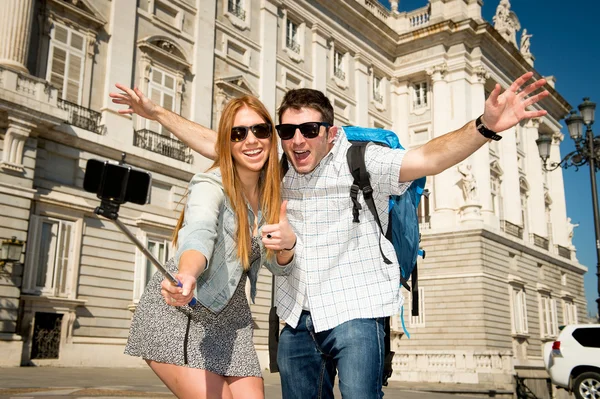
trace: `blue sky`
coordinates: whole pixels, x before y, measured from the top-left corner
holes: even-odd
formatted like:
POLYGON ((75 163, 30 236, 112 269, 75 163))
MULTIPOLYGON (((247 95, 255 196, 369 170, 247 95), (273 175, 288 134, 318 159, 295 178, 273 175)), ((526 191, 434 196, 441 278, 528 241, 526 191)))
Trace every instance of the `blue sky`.
MULTIPOLYGON (((596 115, 597 122, 592 127, 595 134, 600 135, 600 35, 597 24, 600 13, 600 2, 587 0, 546 0, 542 2, 527 0, 510 0, 511 8, 516 14, 523 28, 533 35, 531 39, 531 51, 535 58, 534 67, 542 76, 552 75, 556 77, 556 89, 575 109, 582 101, 583 97, 588 97, 598 104, 596 115)), ((598 297, 596 271, 597 263, 589 166, 585 165, 576 172, 573 167, 563 171, 566 195, 567 213, 574 223, 580 223, 573 234, 579 262, 589 268, 584 280, 589 313, 597 315, 597 305, 595 301, 598 297)), ((399 0, 399 11, 408 11, 425 6, 428 0, 399 0)), ((499 0, 484 0, 482 11, 484 19, 491 22, 499 0)), ((561 146, 562 157, 575 149, 573 141, 569 137, 566 124, 562 121, 565 138, 561 146)), ((380 0, 383 4, 389 7, 388 0, 380 0)))

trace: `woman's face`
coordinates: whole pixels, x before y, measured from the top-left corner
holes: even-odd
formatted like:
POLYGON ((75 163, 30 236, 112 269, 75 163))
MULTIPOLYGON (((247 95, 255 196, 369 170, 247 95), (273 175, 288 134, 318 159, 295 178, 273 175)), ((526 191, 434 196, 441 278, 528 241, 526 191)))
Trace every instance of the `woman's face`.
POLYGON ((235 117, 231 134, 231 151, 233 159, 236 164, 237 168, 255 172, 260 171, 269 157, 272 135, 272 127, 258 114, 253 110, 247 107, 239 109, 235 117))

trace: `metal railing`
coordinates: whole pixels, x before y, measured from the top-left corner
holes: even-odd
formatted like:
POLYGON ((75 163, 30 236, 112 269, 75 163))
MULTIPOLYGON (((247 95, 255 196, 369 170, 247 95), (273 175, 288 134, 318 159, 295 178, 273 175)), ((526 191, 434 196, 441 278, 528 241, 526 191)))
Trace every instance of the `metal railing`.
POLYGON ((300 53, 300 44, 298 43, 294 40, 290 38, 287 38, 286 43, 286 47, 294 52, 298 54, 300 53))
POLYGON ((523 239, 523 227, 514 224, 510 222, 505 220, 501 220, 501 224, 503 231, 518 238, 523 239))
POLYGON ((570 249, 560 245, 557 245, 558 255, 562 257, 567 259, 571 259, 571 251, 570 249))
POLYGON ((96 133, 101 134, 103 130, 100 124, 101 118, 101 113, 92 110, 59 98, 57 103, 59 108, 68 111, 69 114, 67 123, 96 133))
POLYGON ((152 131, 148 129, 134 131, 134 146, 142 148, 180 161, 191 164, 193 163, 193 157, 189 148, 185 144, 178 140, 152 131))
POLYGON ((229 0, 228 3, 228 12, 232 14, 238 18, 244 21, 245 21, 246 13, 244 9, 234 0, 229 0))
POLYGON ((532 234, 532 240, 534 244, 534 245, 547 250, 549 249, 549 241, 548 239, 543 237, 536 234, 532 234))

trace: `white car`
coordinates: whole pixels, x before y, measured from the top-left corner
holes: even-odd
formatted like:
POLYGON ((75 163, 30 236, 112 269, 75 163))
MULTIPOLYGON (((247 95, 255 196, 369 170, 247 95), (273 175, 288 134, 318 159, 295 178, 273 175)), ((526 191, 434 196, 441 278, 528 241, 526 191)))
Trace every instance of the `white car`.
POLYGON ((574 393, 577 399, 600 399, 600 324, 580 324, 578 325, 568 325, 563 327, 556 341, 546 343, 544 347, 544 362, 553 384, 574 393))

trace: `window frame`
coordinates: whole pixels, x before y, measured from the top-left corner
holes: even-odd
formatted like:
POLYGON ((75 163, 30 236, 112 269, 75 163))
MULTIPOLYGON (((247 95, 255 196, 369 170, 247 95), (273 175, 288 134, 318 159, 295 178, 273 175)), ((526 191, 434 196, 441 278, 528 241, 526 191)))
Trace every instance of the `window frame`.
POLYGON ((547 293, 539 293, 539 304, 540 326, 540 336, 542 339, 549 340, 558 336, 558 327, 557 306, 556 299, 547 293))
POLYGON ((512 334, 518 336, 528 336, 529 332, 528 324, 527 305, 527 297, 525 287, 519 284, 509 284, 510 294, 510 302, 511 328, 512 334))
MULTIPOLYGON (((68 299, 75 299, 77 290, 76 281, 78 278, 78 270, 81 236, 83 219, 74 220, 70 218, 65 218, 64 215, 57 216, 53 215, 32 215, 30 219, 30 229, 28 235, 28 241, 23 286, 22 291, 29 294, 68 299), (58 224, 58 232, 59 236, 64 230, 63 224, 70 227, 69 249, 67 251, 67 260, 64 273, 64 287, 56 281, 57 270, 58 264, 57 253, 55 252, 53 256, 52 269, 47 268, 44 287, 38 286, 36 282, 40 269, 40 262, 43 228, 44 223, 58 224), (52 281, 49 285, 48 281, 48 276, 52 281)), ((61 243, 57 240, 56 244, 57 246, 61 243)))
MULTIPOLYGON (((152 91, 155 90, 160 92, 161 100, 159 105, 166 109, 164 106, 164 100, 165 94, 171 95, 173 102, 172 109, 168 110, 180 115, 180 104, 177 87, 178 85, 178 77, 173 73, 158 65, 155 64, 150 66, 150 75, 146 91, 148 98, 152 98, 152 91), (161 85, 155 82, 153 78, 155 72, 159 72, 162 76, 161 81, 162 81, 161 85), (173 81, 173 88, 171 89, 165 86, 164 83, 166 77, 170 77, 173 81)), ((175 137, 169 131, 155 121, 148 119, 144 119, 144 128, 153 131, 150 127, 154 125, 158 125, 158 131, 155 132, 170 137, 175 137)))
POLYGON ((416 112, 430 108, 430 86, 428 80, 424 80, 416 81, 411 84, 411 107, 412 111, 416 112), (423 99, 422 104, 421 102, 417 103, 417 99, 423 99))
MULTIPOLYGON (((134 284, 133 291, 133 305, 138 303, 144 291, 149 280, 156 270, 156 269, 148 275, 148 271, 155 267, 136 245, 135 252, 134 284)), ((146 226, 147 230, 141 227, 138 230, 136 236, 140 242, 144 243, 146 249, 153 253, 149 248, 149 242, 163 243, 166 247, 165 255, 163 259, 156 259, 164 265, 175 252, 169 236, 168 231, 161 232, 159 229, 149 228, 146 226)))
POLYGON ((425 296, 424 291, 425 291, 424 287, 418 286, 419 299, 418 303, 419 311, 419 316, 412 316, 412 291, 409 292, 409 307, 408 320, 409 326, 415 328, 419 328, 426 327, 425 306, 425 296))
POLYGON ((59 97, 64 100, 74 103, 78 105, 82 105, 85 78, 88 42, 89 39, 86 34, 56 21, 52 21, 49 34, 48 53, 46 63, 46 75, 45 79, 50 83, 53 73, 52 68, 55 49, 58 48, 66 53, 65 60, 65 67, 63 78, 63 87, 59 88, 59 97), (69 79, 71 53, 80 57, 80 70, 78 84, 77 102, 67 99, 67 90, 69 79), (67 43, 62 43, 55 38, 57 27, 66 30, 67 34, 67 43), (73 34, 81 36, 82 40, 81 50, 72 47, 71 44, 73 34))

